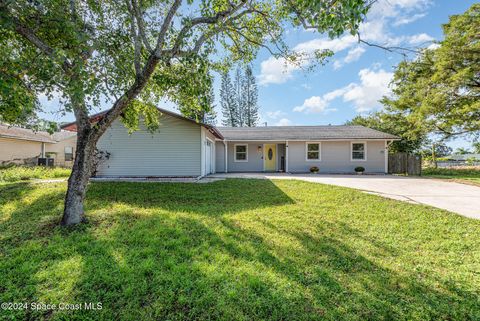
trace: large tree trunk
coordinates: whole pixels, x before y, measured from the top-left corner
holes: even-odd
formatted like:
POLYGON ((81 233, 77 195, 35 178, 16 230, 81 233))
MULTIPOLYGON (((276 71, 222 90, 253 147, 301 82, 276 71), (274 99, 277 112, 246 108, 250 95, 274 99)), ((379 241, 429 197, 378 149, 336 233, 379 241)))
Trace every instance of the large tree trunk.
POLYGON ((64 212, 61 224, 64 225, 71 225, 80 223, 85 221, 83 203, 85 198, 88 182, 93 170, 93 160, 96 143, 96 140, 90 134, 90 130, 84 130, 77 133, 77 144, 74 165, 68 181, 68 187, 65 199, 64 212))
POLYGON ((68 181, 68 188, 65 200, 64 214, 62 220, 62 225, 71 225, 80 223, 85 221, 83 204, 89 179, 93 172, 96 143, 111 124, 124 110, 128 105, 143 89, 158 63, 159 58, 152 54, 144 66, 141 77, 137 75, 136 81, 124 95, 117 99, 112 108, 93 126, 90 123, 84 99, 84 97, 79 98, 74 95, 71 98, 71 102, 75 107, 73 108, 77 122, 77 145, 74 164, 71 174, 68 181))

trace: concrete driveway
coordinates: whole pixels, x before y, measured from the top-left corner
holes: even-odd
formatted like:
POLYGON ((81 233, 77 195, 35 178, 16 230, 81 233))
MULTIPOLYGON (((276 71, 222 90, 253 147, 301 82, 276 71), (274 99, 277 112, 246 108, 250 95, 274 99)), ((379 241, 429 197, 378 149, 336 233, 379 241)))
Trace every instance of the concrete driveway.
POLYGON ((328 184, 358 189, 386 197, 407 202, 424 204, 451 211, 467 217, 480 219, 480 187, 463 184, 432 179, 393 176, 389 175, 336 175, 292 174, 274 173, 270 174, 252 173, 230 173, 226 174, 216 174, 208 176, 214 178, 252 178, 275 179, 295 179, 318 183, 328 184))

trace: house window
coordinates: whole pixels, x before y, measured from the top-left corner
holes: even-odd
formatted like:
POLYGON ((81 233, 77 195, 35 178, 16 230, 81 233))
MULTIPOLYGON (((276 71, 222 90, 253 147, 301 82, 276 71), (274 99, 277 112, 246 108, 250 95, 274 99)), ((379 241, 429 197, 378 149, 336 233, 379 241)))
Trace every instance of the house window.
POLYGON ((244 144, 236 144, 235 147, 235 162, 247 162, 248 160, 248 145, 244 144))
POLYGON ((366 160, 366 143, 360 143, 354 142, 356 143, 352 143, 351 148, 352 146, 351 151, 352 151, 351 158, 352 161, 361 161, 366 160))
POLYGON ((67 146, 64 149, 65 157, 65 161, 72 161, 73 159, 73 147, 67 146))
POLYGON ((307 141, 306 146, 306 160, 309 161, 319 161, 321 158, 321 144, 319 143, 308 143, 307 141))

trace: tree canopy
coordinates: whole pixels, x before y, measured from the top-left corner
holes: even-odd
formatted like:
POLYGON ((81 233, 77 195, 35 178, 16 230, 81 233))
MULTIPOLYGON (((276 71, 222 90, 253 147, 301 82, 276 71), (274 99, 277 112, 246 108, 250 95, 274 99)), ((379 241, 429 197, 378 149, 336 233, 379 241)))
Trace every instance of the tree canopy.
POLYGON ((412 61, 403 61, 397 66, 392 83, 393 97, 385 97, 382 101, 387 112, 401 115, 416 128, 422 128, 427 132, 439 135, 443 140, 459 135, 469 134, 474 135, 480 133, 480 32, 480 4, 475 4, 463 14, 451 16, 449 22, 443 26, 444 40, 438 42, 437 46, 423 50, 412 61))
POLYGON ((358 35, 358 28, 374 0, 326 0, 312 1, 290 0, 286 1, 268 0, 183 0, 115 0, 95 1, 61 0, 32 1, 28 0, 0 0, 0 25, 2 37, 0 42, 1 90, 0 110, 2 119, 19 119, 19 115, 35 113, 40 95, 60 97, 65 112, 74 112, 77 126, 77 146, 73 169, 69 180, 62 223, 66 225, 80 223, 83 219, 83 201, 88 180, 93 171, 93 158, 98 140, 114 121, 121 116, 129 129, 134 130, 138 125, 138 115, 143 114, 148 128, 153 129, 158 125, 158 113, 155 105, 161 99, 169 99, 182 110, 207 110, 210 103, 211 70, 226 70, 228 65, 237 61, 251 62, 260 48, 267 48, 276 56, 281 56, 291 60, 314 58, 321 61, 332 53, 328 50, 319 50, 311 57, 305 57, 305 53, 290 51, 283 40, 285 26, 289 25, 315 29, 332 37, 337 37, 347 32, 358 35), (90 124, 89 114, 101 106, 101 101, 111 107, 96 124, 90 124))
POLYGON ((158 103, 159 99, 169 99, 182 108, 199 109, 206 106, 212 80, 210 74, 211 69, 224 68, 226 64, 240 60, 251 60, 259 48, 267 46, 278 48, 275 54, 288 56, 293 60, 298 57, 297 53, 290 52, 282 40, 285 21, 296 26, 303 25, 337 36, 347 30, 355 33, 369 6, 369 1, 319 1, 315 4, 302 1, 232 1, 220 0, 195 2, 189 1, 142 1, 138 0, 120 1, 46 1, 38 2, 26 0, 12 1, 2 0, 0 4, 0 19, 2 31, 0 65, 2 69, 0 111, 3 119, 10 122, 21 122, 39 110, 38 99, 40 95, 59 96, 66 112, 74 111, 75 100, 81 101, 86 110, 94 110, 104 101, 113 105, 121 97, 127 93, 140 78, 147 78, 143 90, 135 95, 137 99, 144 102, 158 103), (151 69, 153 60, 156 68, 151 69))
POLYGON ((390 146, 388 151, 392 152, 418 152, 421 148, 424 145, 428 142, 427 133, 420 127, 416 127, 406 120, 403 115, 396 113, 377 112, 367 115, 359 115, 344 124, 349 125, 359 125, 396 135, 402 139, 398 141, 394 141, 390 146))

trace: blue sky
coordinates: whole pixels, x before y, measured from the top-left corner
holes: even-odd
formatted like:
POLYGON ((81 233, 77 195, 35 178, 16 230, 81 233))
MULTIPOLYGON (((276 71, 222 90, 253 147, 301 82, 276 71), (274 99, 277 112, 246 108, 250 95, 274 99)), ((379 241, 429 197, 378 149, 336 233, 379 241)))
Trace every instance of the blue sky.
MULTIPOLYGON (((269 125, 296 125, 341 124, 358 114, 378 110, 382 106, 377 102, 382 96, 389 94, 389 84, 395 66, 402 59, 401 55, 358 43, 355 38, 348 35, 332 40, 323 35, 314 32, 297 29, 287 29, 286 34, 287 43, 292 47, 307 53, 317 49, 332 49, 335 53, 326 66, 319 66, 310 71, 294 66, 286 66, 283 60, 273 58, 266 50, 262 50, 252 65, 259 85, 259 101, 261 120, 269 125)), ((383 45, 397 45, 414 48, 431 46, 433 40, 441 40, 442 36, 441 24, 447 22, 450 15, 463 13, 476 1, 426 0, 379 0, 373 7, 361 29, 362 38, 370 42, 383 45)), ((57 121, 72 121, 73 115, 60 116, 51 112, 58 109, 58 102, 44 99, 40 99, 46 110, 45 117, 57 121)), ((469 147, 471 142, 464 139, 458 139, 448 144, 453 147, 469 147)), ((218 97, 219 82, 216 76, 215 93, 218 97)), ((219 123, 222 116, 217 102, 218 119, 219 123)), ((168 109, 175 109, 171 104, 167 104, 168 109)))

